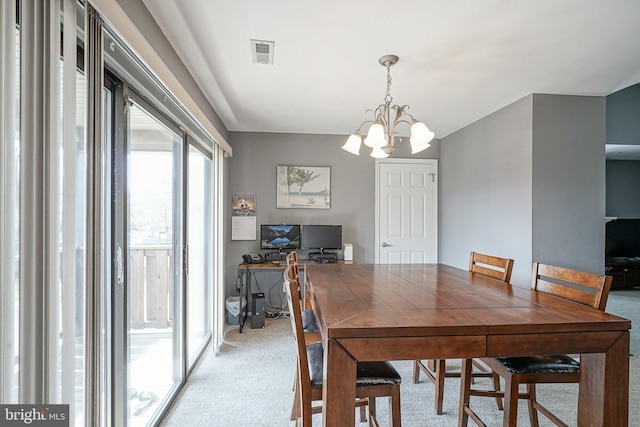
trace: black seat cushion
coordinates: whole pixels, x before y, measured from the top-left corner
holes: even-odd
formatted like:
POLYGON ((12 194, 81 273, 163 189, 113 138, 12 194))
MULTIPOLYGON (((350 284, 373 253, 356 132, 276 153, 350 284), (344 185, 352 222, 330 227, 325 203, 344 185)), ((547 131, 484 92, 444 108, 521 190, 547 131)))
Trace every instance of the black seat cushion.
MULTIPOLYGON (((401 378, 399 374, 389 362, 359 362, 357 365, 357 374, 356 385, 389 384, 401 384, 401 378)), ((323 364, 324 350, 321 343, 317 342, 307 346, 307 353, 311 380, 313 388, 322 388, 323 384, 323 364)))
POLYGON ((313 311, 311 309, 307 309, 302 312, 302 321, 304 332, 319 332, 319 331, 313 311))
POLYGON ((568 355, 562 355, 554 355, 534 356, 516 357, 496 358, 506 369, 515 374, 555 373, 575 373, 579 372, 580 363, 568 355))

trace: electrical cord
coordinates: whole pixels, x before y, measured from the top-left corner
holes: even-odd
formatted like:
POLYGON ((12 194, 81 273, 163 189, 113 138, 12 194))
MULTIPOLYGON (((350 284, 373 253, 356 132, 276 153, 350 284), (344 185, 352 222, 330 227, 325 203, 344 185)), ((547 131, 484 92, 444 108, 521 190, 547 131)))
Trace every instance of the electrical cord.
MULTIPOLYGON (((268 290, 265 294, 269 296, 266 302, 266 307, 265 318, 274 319, 282 317, 288 317, 288 313, 285 309, 284 304, 285 304, 284 295, 278 290, 282 289, 282 276, 278 274, 278 279, 267 286, 268 290), (274 306, 273 301, 278 304, 274 306), (276 291, 274 297, 274 290, 276 291)), ((251 272, 254 281, 259 292, 262 292, 262 287, 256 276, 255 272, 251 272)))
POLYGON ((266 313, 266 315, 265 317, 270 320, 274 320, 282 318, 288 318, 290 317, 289 313, 284 311, 279 311, 281 312, 272 312, 266 313))
POLYGON ((239 284, 239 283, 241 279, 241 270, 239 266, 237 276, 234 282, 234 286, 237 293, 241 292, 241 287, 239 284))

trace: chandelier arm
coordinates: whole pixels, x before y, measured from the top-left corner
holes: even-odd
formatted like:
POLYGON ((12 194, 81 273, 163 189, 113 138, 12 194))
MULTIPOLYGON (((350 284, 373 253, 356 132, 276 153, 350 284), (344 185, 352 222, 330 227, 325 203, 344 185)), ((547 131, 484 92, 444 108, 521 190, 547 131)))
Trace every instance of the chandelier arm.
POLYGON ((388 127, 388 123, 389 123, 387 115, 388 115, 388 109, 386 104, 380 104, 375 110, 374 114, 375 118, 375 121, 381 123, 385 129, 388 127))
MULTIPOLYGON (((357 131, 361 131, 363 126, 369 123, 375 123, 375 120, 367 120, 363 122, 362 122, 358 128, 357 131)), ((368 111, 370 111, 369 109, 368 111)))
MULTIPOLYGON (((411 125, 415 122, 419 122, 418 121, 412 114, 406 112, 403 114, 412 120, 410 121, 403 119, 404 122, 410 125, 411 125)), ((408 109, 410 107, 406 105, 402 108, 404 108, 408 109)))
POLYGON ((401 106, 395 105, 391 107, 395 112, 395 117, 392 123, 389 123, 388 130, 389 138, 388 145, 393 146, 395 145, 397 139, 395 130, 396 126, 400 123, 409 123, 405 120, 401 118, 405 116, 404 110, 408 106, 401 106))
MULTIPOLYGON (((408 116, 412 120, 417 121, 413 116, 413 115, 407 112, 405 112, 404 115, 408 116)), ((406 109, 407 109, 410 107, 405 105, 406 109)))
POLYGON ((401 120, 396 120, 394 123, 394 129, 396 125, 400 123, 405 123, 411 125, 412 123, 412 122, 406 119, 399 119, 401 120))

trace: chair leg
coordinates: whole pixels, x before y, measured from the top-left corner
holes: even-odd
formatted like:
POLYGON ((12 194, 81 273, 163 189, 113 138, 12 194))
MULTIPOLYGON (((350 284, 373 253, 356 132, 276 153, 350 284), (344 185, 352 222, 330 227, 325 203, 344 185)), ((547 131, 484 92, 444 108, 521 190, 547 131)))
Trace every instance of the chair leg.
MULTIPOLYGON (((493 384, 493 388, 496 392, 500 391, 500 379, 499 375, 494 372, 492 375, 493 384)), ((496 403, 499 410, 503 410, 503 405, 502 398, 498 396, 496 396, 496 403)))
POLYGON ((441 415, 443 412, 443 405, 444 391, 446 368, 446 359, 439 359, 435 361, 435 377, 436 381, 435 388, 435 410, 437 415, 441 415))
POLYGON ((299 400, 303 403, 299 406, 301 414, 298 416, 301 421, 300 427, 312 427, 313 423, 312 424, 313 406, 310 401, 308 402, 303 402, 303 396, 299 396, 299 400))
POLYGON ((468 424, 468 415, 465 408, 469 406, 471 383, 472 361, 469 359, 463 359, 461 367, 461 382, 460 391, 459 408, 458 427, 466 427, 468 424))
POLYGON ((527 400, 530 421, 531 427, 539 427, 538 417, 537 410, 534 406, 534 402, 536 402, 536 388, 535 384, 527 384, 528 402, 527 400))
POLYGON ((367 421, 367 407, 363 405, 359 407, 360 417, 360 422, 364 422, 367 421))
POLYGON ((298 385, 298 377, 296 374, 296 378, 294 378, 293 388, 294 394, 291 413, 290 420, 297 420, 300 414, 300 405, 298 385))
POLYGON ((519 395, 519 382, 513 377, 505 379, 504 410, 503 427, 516 427, 517 421, 518 395, 519 395))
POLYGON ((297 363, 296 366, 296 370, 293 384, 292 385, 292 390, 296 391, 296 383, 298 378, 298 374, 299 374, 297 363))
POLYGON ((370 427, 374 427, 375 426, 377 422, 376 413, 376 406, 375 397, 369 397, 368 400, 369 423, 368 423, 370 427))
POLYGON ((417 360, 414 360, 413 363, 413 380, 414 384, 415 384, 419 383, 420 369, 419 363, 421 363, 417 360))
POLYGON ((389 410, 391 422, 391 427, 401 427, 401 416, 400 387, 399 385, 392 388, 390 399, 390 406, 389 410))
POLYGON ((475 359, 472 359, 473 367, 474 365, 477 369, 477 372, 488 372, 487 367, 482 364, 475 359))
POLYGON ((413 380, 414 384, 419 383, 420 370, 425 370, 425 373, 434 384, 435 386, 435 408, 436 414, 441 415, 443 411, 444 388, 446 368, 446 359, 442 359, 430 360, 423 362, 419 360, 414 360, 413 365, 413 380))

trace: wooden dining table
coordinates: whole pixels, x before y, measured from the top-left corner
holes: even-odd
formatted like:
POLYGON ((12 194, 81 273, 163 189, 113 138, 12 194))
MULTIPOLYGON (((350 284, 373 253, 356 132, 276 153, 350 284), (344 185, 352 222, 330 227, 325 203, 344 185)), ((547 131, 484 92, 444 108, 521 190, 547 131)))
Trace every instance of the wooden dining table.
POLYGON ((441 264, 372 265, 368 264, 327 264, 306 266, 305 295, 316 316, 325 349, 323 403, 323 425, 329 427, 354 425, 356 363, 360 361, 377 361, 471 358, 563 353, 581 355, 581 378, 579 386, 577 426, 628 426, 630 320, 619 317, 523 287, 514 286, 464 270, 441 264))

